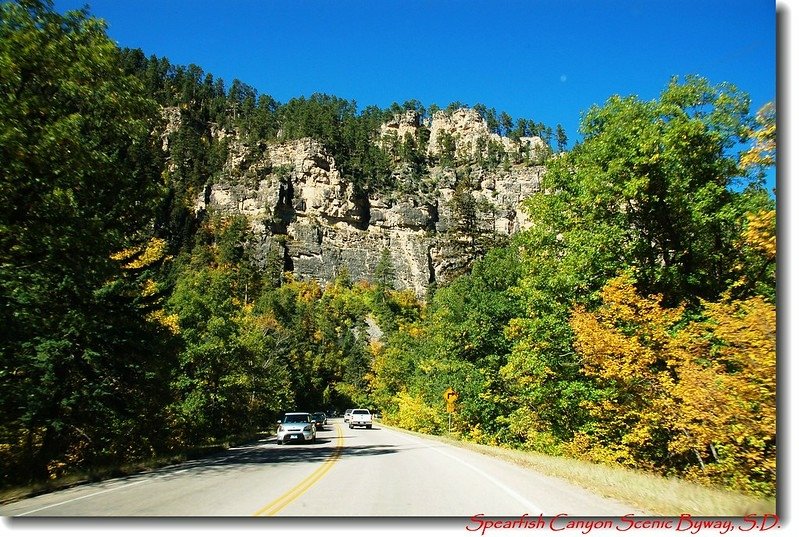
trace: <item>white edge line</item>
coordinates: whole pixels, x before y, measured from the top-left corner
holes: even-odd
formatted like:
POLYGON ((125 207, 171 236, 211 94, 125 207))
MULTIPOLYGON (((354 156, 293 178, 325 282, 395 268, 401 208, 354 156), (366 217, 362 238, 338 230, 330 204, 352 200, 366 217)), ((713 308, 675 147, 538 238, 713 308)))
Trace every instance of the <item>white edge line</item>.
POLYGON ((426 446, 431 449, 445 456, 455 460, 479 474, 522 504, 525 508, 529 510, 531 514, 543 514, 543 510, 531 502, 526 498, 492 476, 475 466, 461 459, 438 448, 428 445, 426 446))
MULTIPOLYGON (((416 439, 411 435, 404 434, 403 436, 410 437, 414 443, 424 446, 437 452, 445 456, 455 460, 482 476, 519 502, 529 510, 531 514, 536 513, 543 514, 543 510, 531 502, 526 498, 492 476, 475 466, 457 457, 418 439, 416 439)), ((396 432, 402 432, 392 428, 386 427, 396 432)))
POLYGON ((136 482, 123 485, 110 489, 103 490, 86 495, 45 506, 26 512, 14 515, 11 517, 18 517, 25 516, 44 510, 87 498, 133 486, 148 482, 150 480, 144 479, 136 482))

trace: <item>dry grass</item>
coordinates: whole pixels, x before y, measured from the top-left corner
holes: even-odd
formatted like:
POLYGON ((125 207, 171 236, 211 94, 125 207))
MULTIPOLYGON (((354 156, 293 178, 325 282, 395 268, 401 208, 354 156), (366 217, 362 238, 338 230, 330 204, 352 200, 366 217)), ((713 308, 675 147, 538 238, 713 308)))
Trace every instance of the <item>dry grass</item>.
POLYGON ((776 502, 774 498, 765 499, 708 487, 675 478, 668 478, 633 470, 537 453, 471 443, 448 437, 425 435, 409 431, 405 431, 419 436, 436 440, 501 459, 550 476, 560 478, 605 497, 620 501, 655 516, 678 516, 686 512, 696 517, 737 517, 753 514, 776 513, 776 502))

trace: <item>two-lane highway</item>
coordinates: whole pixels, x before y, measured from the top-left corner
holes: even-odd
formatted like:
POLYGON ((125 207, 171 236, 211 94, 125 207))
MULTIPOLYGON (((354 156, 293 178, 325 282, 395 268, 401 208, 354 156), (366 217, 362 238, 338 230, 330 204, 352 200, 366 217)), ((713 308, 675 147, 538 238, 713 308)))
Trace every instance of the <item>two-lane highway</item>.
POLYGON ((217 456, 192 461, 129 477, 80 486, 0 506, 1 516, 415 516, 519 516, 524 514, 552 516, 563 513, 573 516, 617 516, 643 513, 631 507, 598 496, 561 480, 549 477, 494 458, 375 424, 373 429, 349 429, 339 418, 319 432, 317 443, 277 445, 274 439, 231 449, 217 456))

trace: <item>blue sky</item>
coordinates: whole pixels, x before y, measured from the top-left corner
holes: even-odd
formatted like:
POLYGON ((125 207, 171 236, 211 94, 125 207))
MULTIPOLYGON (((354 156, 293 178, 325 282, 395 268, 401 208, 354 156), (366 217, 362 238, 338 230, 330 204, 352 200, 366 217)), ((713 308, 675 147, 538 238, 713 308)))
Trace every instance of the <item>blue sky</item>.
MULTIPOLYGON (((654 100, 673 75, 700 74, 714 83, 729 81, 751 95, 753 110, 776 96, 775 3, 767 0, 645 0, 404 1, 112 0, 89 0, 90 13, 107 21, 109 35, 121 46, 139 48, 182 65, 194 63, 228 83, 237 78, 282 102, 297 96, 321 92, 356 101, 360 107, 371 105, 385 106, 410 99, 444 106, 456 100, 470 105, 480 102, 516 117, 530 118, 554 126, 560 122, 572 140, 576 137, 581 113, 594 104, 602 104, 611 94, 634 95, 654 100)), ((56 0, 59 12, 87 4, 85 0, 56 0)))

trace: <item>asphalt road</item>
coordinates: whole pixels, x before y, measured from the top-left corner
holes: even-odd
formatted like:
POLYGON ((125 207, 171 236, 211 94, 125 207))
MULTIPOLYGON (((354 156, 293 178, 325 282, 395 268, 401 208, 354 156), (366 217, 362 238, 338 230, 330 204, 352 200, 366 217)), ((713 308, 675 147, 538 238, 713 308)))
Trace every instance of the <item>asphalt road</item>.
POLYGON ((317 443, 277 445, 274 439, 231 449, 219 455, 188 462, 137 475, 80 486, 0 506, 1 516, 49 517, 84 516, 300 516, 305 517, 352 516, 471 517, 475 515, 510 517, 566 514, 572 517, 642 515, 637 509, 598 496, 559 479, 548 477, 497 459, 376 424, 373 429, 350 429, 336 418, 318 436, 317 443))

